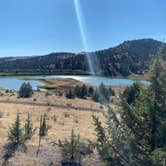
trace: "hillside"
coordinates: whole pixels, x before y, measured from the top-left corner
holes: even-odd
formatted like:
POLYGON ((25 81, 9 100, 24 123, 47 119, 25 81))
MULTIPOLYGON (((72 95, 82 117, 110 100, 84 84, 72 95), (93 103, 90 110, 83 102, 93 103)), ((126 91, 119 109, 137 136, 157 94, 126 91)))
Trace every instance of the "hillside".
MULTIPOLYGON (((158 41, 151 39, 142 39, 138 40, 126 41, 119 45, 115 47, 99 51, 89 53, 93 61, 95 68, 95 72, 98 74, 102 74, 108 76, 127 76, 131 74, 142 74, 146 72, 149 67, 152 58, 156 53, 159 47, 162 43, 158 41)), ((73 53, 53 53, 46 55, 42 56, 22 57, 18 57, 0 58, 0 73, 17 73, 15 74, 23 73, 28 73, 53 74, 57 73, 70 74, 85 74, 89 73, 88 70, 88 64, 84 53, 77 54, 73 53)), ((164 54, 163 59, 166 60, 166 54, 164 54)), ((166 53, 166 46, 163 52, 166 53)))

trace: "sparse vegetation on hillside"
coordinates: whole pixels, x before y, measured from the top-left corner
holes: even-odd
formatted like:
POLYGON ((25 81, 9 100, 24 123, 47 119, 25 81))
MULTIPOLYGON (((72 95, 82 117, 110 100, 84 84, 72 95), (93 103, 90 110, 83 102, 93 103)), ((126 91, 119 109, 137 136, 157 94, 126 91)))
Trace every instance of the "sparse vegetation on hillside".
MULTIPOLYGON (((148 69, 150 65, 152 58, 156 53, 161 44, 161 42, 155 40, 149 39, 144 39, 140 40, 126 41, 125 42, 116 47, 99 51, 94 52, 88 54, 93 57, 95 70, 96 74, 102 74, 108 76, 128 76, 131 74, 144 74, 148 69)), ((18 74, 24 74, 28 73, 29 75, 34 74, 89 74, 89 69, 86 57, 84 53, 79 54, 67 53, 54 53, 44 56, 39 56, 28 58, 19 59, 15 58, 0 58, 0 67, 1 75, 8 73, 12 75, 13 74, 17 75, 18 74)), ((166 48, 164 43, 163 53, 166 53, 166 48)), ((163 54, 163 59, 166 60, 165 54, 163 54)))

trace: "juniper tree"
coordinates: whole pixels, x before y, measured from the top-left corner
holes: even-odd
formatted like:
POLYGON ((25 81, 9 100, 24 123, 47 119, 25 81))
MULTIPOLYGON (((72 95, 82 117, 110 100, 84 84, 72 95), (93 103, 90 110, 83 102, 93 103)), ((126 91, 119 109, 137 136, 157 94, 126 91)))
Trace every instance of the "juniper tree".
POLYGON ((96 102, 100 102, 100 99, 98 90, 95 90, 94 95, 93 93, 92 99, 96 102))
POLYGON ((3 165, 6 165, 8 161, 8 159, 12 157, 12 156, 18 148, 18 147, 22 147, 24 151, 25 153, 27 148, 25 144, 25 143, 28 139, 32 139, 31 138, 34 133, 34 131, 32 123, 30 119, 29 113, 25 123, 24 130, 22 127, 21 129, 20 121, 20 117, 19 113, 18 113, 15 121, 11 127, 10 127, 8 135, 8 140, 9 142, 4 146, 5 150, 5 153, 3 157, 4 158, 4 162, 3 165))
POLYGON ((38 148, 36 153, 37 157, 40 150, 40 147, 42 138, 46 136, 47 134, 48 129, 47 124, 46 117, 48 116, 45 114, 43 115, 41 115, 40 119, 39 134, 38 133, 39 137, 39 141, 38 148))
POLYGON ((93 96, 94 93, 94 89, 91 85, 88 90, 88 92, 89 96, 93 96))
POLYGON ((93 145, 91 142, 83 142, 80 140, 80 136, 75 134, 74 131, 75 130, 72 130, 70 140, 66 140, 62 141, 60 139, 57 145, 58 145, 61 151, 62 157, 62 165, 75 165, 80 166, 81 164, 81 157, 87 155, 91 154, 93 151, 94 146, 93 145))
POLYGON ((86 98, 88 94, 88 90, 86 85, 85 84, 81 87, 81 91, 80 94, 81 92, 80 96, 81 94, 80 98, 86 98))
POLYGON ((62 153, 63 161, 64 162, 71 162, 71 163, 75 162, 79 162, 81 157, 80 152, 80 140, 79 136, 77 136, 75 135, 73 129, 72 131, 70 141, 64 140, 66 141, 61 141, 60 139, 58 145, 60 148, 62 153))
POLYGON ((157 148, 161 146, 166 146, 166 125, 165 127, 166 121, 166 108, 164 102, 165 104, 166 94, 166 85, 164 81, 166 81, 161 77, 163 76, 162 73, 166 73, 166 71, 163 67, 162 69, 161 61, 159 55, 154 59, 150 73, 150 78, 151 84, 149 88, 150 93, 149 93, 151 104, 151 122, 152 120, 151 127, 151 149, 152 151, 157 148))
POLYGON ((33 93, 32 86, 31 87, 30 83, 28 83, 24 82, 21 86, 18 93, 19 97, 23 98, 27 98, 31 97, 33 93))
POLYGON ((32 121, 31 121, 29 113, 28 113, 24 128, 24 139, 26 140, 31 139, 31 138, 33 135, 35 131, 35 129, 33 127, 32 121))
POLYGON ((103 104, 104 104, 108 103, 111 95, 112 94, 109 94, 113 92, 110 92, 110 89, 106 87, 102 82, 99 86, 100 87, 97 87, 92 98, 94 101, 99 102, 103 104))
POLYGON ((13 154, 14 154, 17 149, 21 144, 24 145, 23 132, 23 131, 20 126, 20 119, 19 112, 16 117, 16 119, 14 123, 12 125, 9 130, 8 136, 8 140, 9 142, 4 146, 5 152, 4 157, 3 155, 4 161, 3 165, 7 165, 5 164, 7 163, 9 158, 11 158, 13 154))
POLYGON ((110 166, 129 165, 132 163, 127 159, 128 155, 127 151, 128 149, 125 145, 129 143, 129 141, 126 141, 121 138, 125 138, 125 134, 124 136, 123 133, 128 134, 128 132, 118 120, 114 112, 109 107, 107 119, 108 121, 108 127, 110 128, 104 128, 98 117, 94 116, 93 117, 95 128, 96 126, 95 130, 97 134, 97 141, 96 146, 101 159, 104 163, 106 166, 110 166))
POLYGON ((81 94, 81 90, 80 86, 76 85, 74 89, 74 92, 77 98, 78 96, 80 99, 81 94))
POLYGON ((110 97, 111 96, 115 96, 115 92, 112 88, 111 85, 108 89, 110 97))
POLYGON ((100 97, 101 95, 101 101, 104 102, 104 103, 109 101, 109 97, 110 97, 109 91, 103 83, 101 83, 99 87, 100 97))
POLYGON ((140 92, 140 88, 141 88, 139 83, 134 83, 134 84, 130 86, 125 89, 122 95, 122 98, 125 98, 128 104, 130 104, 134 102, 137 98, 138 97, 140 92))
POLYGON ((18 113, 15 121, 13 125, 11 126, 9 131, 8 140, 13 143, 18 144, 22 142, 23 140, 23 131, 20 126, 20 118, 19 113, 18 113))

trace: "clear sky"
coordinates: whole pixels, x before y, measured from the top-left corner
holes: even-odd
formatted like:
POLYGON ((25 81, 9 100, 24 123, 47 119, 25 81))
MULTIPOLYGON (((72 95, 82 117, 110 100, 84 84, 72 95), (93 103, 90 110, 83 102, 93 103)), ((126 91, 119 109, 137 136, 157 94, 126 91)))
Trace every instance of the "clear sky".
MULTIPOLYGON (((75 52, 85 51, 82 41, 82 37, 74 3, 75 0, 0 0, 0 57, 9 56, 17 56, 40 55, 52 52, 68 51, 75 52)), ((81 20, 81 24, 89 50, 97 50, 112 47, 126 40, 145 38, 152 38, 162 40, 166 37, 166 0, 79 0, 80 8, 82 12, 80 16, 81 20)))

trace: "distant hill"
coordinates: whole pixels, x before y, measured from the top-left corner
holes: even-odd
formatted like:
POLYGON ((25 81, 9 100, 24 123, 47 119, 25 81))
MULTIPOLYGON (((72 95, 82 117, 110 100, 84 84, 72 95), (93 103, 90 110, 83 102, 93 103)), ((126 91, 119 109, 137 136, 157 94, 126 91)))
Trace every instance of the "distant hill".
MULTIPOLYGON (((159 47, 161 46, 162 42, 151 39, 143 39, 139 40, 126 41, 119 45, 115 47, 107 49, 94 52, 88 53, 93 60, 95 71, 98 74, 109 76, 127 76, 131 74, 141 74, 145 73, 148 69, 152 58, 156 53, 159 47)), ((41 56, 23 57, 18 57, 0 58, 0 73, 6 72, 17 73, 38 73, 42 74, 46 73, 50 74, 55 73, 68 73, 85 74, 89 73, 87 60, 85 54, 86 53, 81 53, 77 54, 73 53, 53 53, 41 56)), ((166 43, 162 43, 165 45, 164 50, 163 59, 166 60, 166 43)))

